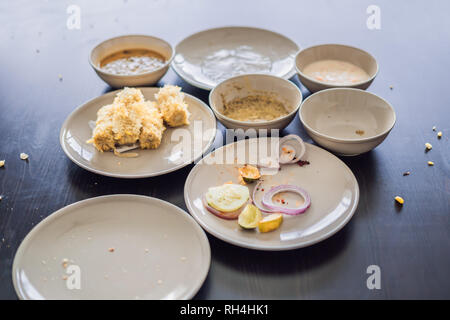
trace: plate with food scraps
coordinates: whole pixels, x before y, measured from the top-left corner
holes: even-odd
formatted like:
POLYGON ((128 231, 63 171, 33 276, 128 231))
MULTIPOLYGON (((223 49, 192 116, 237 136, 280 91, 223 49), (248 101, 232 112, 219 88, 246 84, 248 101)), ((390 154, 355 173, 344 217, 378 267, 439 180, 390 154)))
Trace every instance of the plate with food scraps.
POLYGON ((196 294, 206 278, 210 265, 210 246, 205 233, 185 211, 167 202, 154 198, 137 195, 108 195, 84 200, 65 207, 53 213, 32 229, 22 242, 15 256, 12 273, 15 290, 20 299, 59 299, 63 300, 94 299, 190 299, 196 294))
POLYGON ((121 178, 140 178, 156 176, 177 170, 195 161, 208 151, 214 140, 216 133, 216 120, 211 110, 205 103, 191 95, 182 92, 180 87, 167 85, 163 88, 150 87, 136 88, 127 88, 108 93, 85 103, 72 112, 63 124, 60 133, 60 143, 67 156, 75 163, 85 169, 98 174, 121 178))
POLYGON ((288 79, 295 74, 294 58, 299 48, 295 42, 280 34, 264 29, 234 26, 211 29, 196 33, 182 40, 175 48, 176 54, 171 64, 176 73, 187 82, 194 86, 207 90, 211 90, 219 83, 229 78, 239 75, 257 73, 269 74, 288 79))
POLYGON ((338 158, 322 148, 306 143, 297 135, 289 135, 282 138, 274 137, 264 137, 241 140, 224 146, 207 155, 192 169, 187 179, 184 190, 185 202, 190 213, 205 230, 221 240, 239 246, 252 249, 277 251, 294 249, 308 246, 328 238, 343 228, 353 215, 357 207, 359 199, 359 187, 356 179, 351 170, 338 158))

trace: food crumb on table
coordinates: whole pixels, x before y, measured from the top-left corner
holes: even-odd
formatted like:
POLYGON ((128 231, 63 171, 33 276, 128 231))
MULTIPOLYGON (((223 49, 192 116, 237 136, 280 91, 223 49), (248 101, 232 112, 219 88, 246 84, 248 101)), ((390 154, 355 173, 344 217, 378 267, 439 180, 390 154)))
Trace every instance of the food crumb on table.
POLYGON ((442 136, 442 131, 439 131, 437 134, 438 139, 440 139, 442 136))
POLYGON ((395 200, 398 204, 403 205, 404 203, 404 199, 402 197, 398 196, 397 196, 394 198, 395 200))
POLYGON ((29 155, 25 153, 20 153, 20 159, 25 160, 27 160, 29 157, 29 155))
POLYGON ((425 146, 427 150, 431 150, 432 149, 432 145, 431 144, 427 142, 426 144, 425 142, 425 146))
POLYGON ((4 160, 0 160, 0 167, 4 167, 6 161, 4 160))
POLYGON ((403 173, 403 176, 407 176, 411 174, 411 172, 409 171, 407 171, 403 173))
POLYGON ((434 166, 434 162, 433 161, 429 161, 426 163, 430 166, 434 166))
POLYGON ((115 248, 112 247, 107 250, 112 253, 113 252, 115 251, 115 248))

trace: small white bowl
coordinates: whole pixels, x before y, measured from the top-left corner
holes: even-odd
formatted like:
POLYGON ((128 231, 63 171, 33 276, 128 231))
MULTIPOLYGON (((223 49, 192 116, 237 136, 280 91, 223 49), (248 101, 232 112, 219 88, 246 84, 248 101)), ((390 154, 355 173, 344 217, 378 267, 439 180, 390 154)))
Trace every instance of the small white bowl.
POLYGON ((380 144, 387 136, 395 124, 396 116, 393 107, 385 100, 374 94, 359 89, 345 88, 336 88, 320 91, 310 96, 302 103, 299 113, 300 120, 308 134, 315 142, 337 154, 348 156, 357 155, 371 150, 380 144))
POLYGON ((106 40, 97 45, 91 52, 89 57, 89 61, 92 67, 101 79, 114 88, 144 86, 148 86, 153 85, 161 79, 167 71, 174 55, 174 51, 171 45, 167 42, 161 39, 152 36, 142 35, 125 35, 106 40), (117 75, 103 71, 99 66, 101 61, 110 54, 127 49, 147 49, 161 54, 166 60, 163 66, 157 69, 152 71, 134 75, 117 75))
POLYGON ((230 78, 220 83, 210 92, 209 99, 209 103, 218 120, 224 124, 227 128, 234 129, 254 129, 258 131, 261 129, 283 129, 292 121, 302 101, 303 97, 299 88, 292 82, 276 76, 261 74, 248 74, 230 78), (229 118, 222 114, 225 101, 225 103, 236 98, 243 98, 250 95, 260 94, 267 93, 274 94, 277 99, 285 105, 289 112, 287 115, 270 121, 241 121, 229 118))
POLYGON ((321 45, 313 46, 299 51, 295 58, 295 65, 299 78, 303 85, 308 88, 309 91, 314 92, 330 88, 350 88, 367 89, 373 81, 378 73, 379 67, 375 58, 367 52, 358 48, 339 44, 325 44, 321 45), (349 85, 339 85, 322 82, 307 76, 303 72, 305 67, 314 62, 320 61, 321 60, 338 60, 351 63, 361 68, 369 74, 369 79, 349 85))

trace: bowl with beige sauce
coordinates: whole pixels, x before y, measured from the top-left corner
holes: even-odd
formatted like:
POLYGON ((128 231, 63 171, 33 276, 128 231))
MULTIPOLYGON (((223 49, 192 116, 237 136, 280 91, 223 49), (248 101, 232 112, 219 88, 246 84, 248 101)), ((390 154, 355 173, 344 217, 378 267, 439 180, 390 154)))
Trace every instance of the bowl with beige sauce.
POLYGON ((387 101, 376 95, 363 90, 350 88, 333 88, 317 92, 308 97, 301 105, 299 113, 300 120, 309 136, 318 144, 339 155, 352 156, 367 152, 382 143, 394 126, 396 119, 395 111, 387 101))
POLYGON ((325 89, 339 87, 346 87, 362 89, 364 90, 368 88, 377 75, 379 67, 375 58, 367 52, 358 48, 339 44, 326 44, 310 47, 302 50, 297 53, 295 60, 296 69, 300 80, 311 92, 315 92, 325 89))
POLYGON ((276 76, 260 74, 248 74, 230 78, 220 83, 210 92, 209 99, 209 103, 218 120, 224 124, 227 128, 234 129, 254 129, 258 131, 261 129, 282 129, 288 125, 294 117, 303 99, 302 93, 296 85, 290 81, 276 76))
POLYGON ((100 78, 114 88, 119 88, 127 86, 146 86, 153 85, 161 79, 167 71, 174 55, 174 51, 171 45, 167 42, 163 40, 152 36, 142 35, 126 35, 109 39, 98 44, 91 52, 89 59, 91 65, 100 78))

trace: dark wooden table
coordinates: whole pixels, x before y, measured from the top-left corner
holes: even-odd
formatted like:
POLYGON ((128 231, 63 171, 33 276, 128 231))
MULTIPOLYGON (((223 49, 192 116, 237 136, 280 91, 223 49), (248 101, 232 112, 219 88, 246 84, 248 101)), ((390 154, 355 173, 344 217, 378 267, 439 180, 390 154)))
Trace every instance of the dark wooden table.
MULTIPOLYGON (((357 211, 346 227, 329 239, 313 246, 288 252, 259 252, 235 247, 208 235, 213 257, 209 274, 196 299, 277 299, 354 298, 358 299, 401 298, 450 298, 450 173, 449 159, 450 89, 449 82, 450 60, 450 3, 442 1, 267 1, 136 1, 72 1, 81 7, 81 30, 68 30, 66 8, 73 2, 54 1, 0 1, 0 71, 0 160, 6 159, 6 166, 0 169, 0 282, 0 299, 16 299, 10 275, 14 254, 26 234, 45 217, 66 205, 95 196, 120 193, 140 194, 160 198, 186 209, 183 197, 184 182, 192 166, 161 177, 133 180, 122 180, 95 175, 76 166, 64 154, 59 144, 59 130, 64 120, 79 104, 112 90, 97 77, 89 65, 87 58, 91 48, 104 39, 121 34, 140 33, 159 36, 175 44, 189 34, 208 28, 227 25, 246 25, 267 28, 285 34, 303 47, 321 43, 346 43, 366 49, 378 59, 381 71, 369 90, 389 100, 397 112, 397 123, 387 140, 373 151, 361 156, 343 159, 353 171, 360 185, 361 195, 357 211), (366 25, 368 6, 373 3, 381 8, 381 30, 369 30, 366 25), (366 285, 368 265, 378 265, 381 269, 381 290, 369 290, 366 285), (402 195, 406 204, 400 210, 393 201, 395 195, 402 195), (30 154, 29 162, 18 159, 21 152, 30 154), (424 142, 431 142, 433 149, 425 154, 424 142), (438 140, 432 126, 443 132, 443 138, 438 140), (428 167, 427 160, 435 161, 435 167, 428 167), (402 176, 408 169, 412 175, 402 176)), ((192 87, 169 71, 158 85, 170 83, 182 86, 183 90, 207 101, 208 92, 192 87)), ((310 142, 297 117, 282 134, 295 133, 310 142)), ((292 81, 301 86, 295 76, 292 81)))

